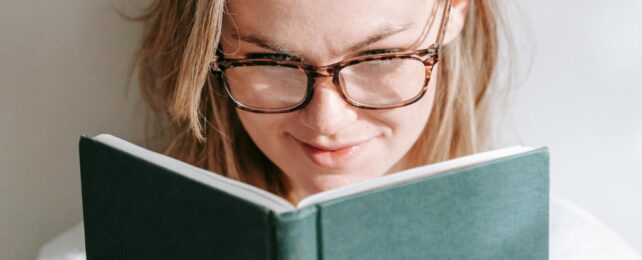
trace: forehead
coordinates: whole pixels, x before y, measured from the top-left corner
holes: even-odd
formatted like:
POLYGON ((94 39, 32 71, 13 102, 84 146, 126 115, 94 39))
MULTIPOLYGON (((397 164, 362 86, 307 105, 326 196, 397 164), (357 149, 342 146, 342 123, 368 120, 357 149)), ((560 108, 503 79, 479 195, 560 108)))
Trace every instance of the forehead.
POLYGON ((321 1, 303 0, 228 0, 226 16, 223 27, 223 44, 231 45, 230 39, 234 39, 233 34, 258 36, 291 50, 314 59, 322 59, 344 55, 347 48, 382 30, 393 30, 406 27, 409 28, 382 41, 382 43, 397 44, 412 43, 427 37, 422 34, 428 24, 434 0, 325 0, 321 1))

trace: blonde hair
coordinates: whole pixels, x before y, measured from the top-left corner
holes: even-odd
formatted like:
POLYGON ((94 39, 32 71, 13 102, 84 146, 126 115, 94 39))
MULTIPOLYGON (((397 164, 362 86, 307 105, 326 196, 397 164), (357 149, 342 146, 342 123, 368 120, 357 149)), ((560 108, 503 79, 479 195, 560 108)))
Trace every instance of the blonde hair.
MULTIPOLYGON (((243 182, 262 188, 292 201, 296 201, 286 177, 255 145, 240 123, 233 106, 220 91, 219 80, 208 72, 208 66, 215 58, 215 51, 218 46, 224 12, 224 0, 206 1, 155 1, 141 18, 146 24, 144 36, 135 63, 143 96, 156 116, 151 119, 157 123, 167 119, 165 125, 156 124, 153 130, 160 134, 156 138, 165 137, 166 141, 162 152, 178 159, 243 182)), ((444 48, 444 56, 441 60, 433 109, 424 131, 404 158, 407 167, 414 167, 477 152, 483 147, 488 125, 487 93, 493 77, 497 61, 498 41, 497 2, 490 0, 470 0, 466 22, 460 36, 444 48)))

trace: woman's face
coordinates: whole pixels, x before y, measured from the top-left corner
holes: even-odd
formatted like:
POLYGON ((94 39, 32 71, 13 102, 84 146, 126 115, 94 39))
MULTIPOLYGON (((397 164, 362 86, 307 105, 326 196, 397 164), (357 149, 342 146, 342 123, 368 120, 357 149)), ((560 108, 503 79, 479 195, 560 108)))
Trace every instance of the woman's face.
MULTIPOLYGON (((279 114, 261 114, 237 110, 241 122, 259 149, 283 171, 293 184, 296 195, 300 198, 322 191, 347 185, 383 175, 388 172, 402 169, 401 160, 422 132, 431 112, 435 91, 436 73, 434 73, 424 97, 412 105, 388 110, 367 110, 354 107, 344 101, 330 77, 317 78, 313 100, 304 108, 294 112, 279 114)), ((433 0, 336 0, 314 1, 284 0, 229 0, 228 5, 229 11, 224 23, 221 43, 226 55, 231 57, 257 52, 272 53, 285 50, 298 54, 309 64, 324 65, 334 63, 361 51, 386 48, 400 48, 415 49, 426 48, 434 42, 438 28, 439 18, 429 26, 433 0), (238 38, 253 38, 251 42, 238 38), (367 46, 358 45, 368 40, 367 46)))

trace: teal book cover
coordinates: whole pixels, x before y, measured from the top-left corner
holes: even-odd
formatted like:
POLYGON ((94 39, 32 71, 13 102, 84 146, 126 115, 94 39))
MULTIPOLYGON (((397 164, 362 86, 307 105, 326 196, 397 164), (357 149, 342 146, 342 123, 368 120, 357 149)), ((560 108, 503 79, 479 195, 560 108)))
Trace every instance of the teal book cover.
POLYGON ((79 145, 86 252, 88 259, 297 259, 325 260, 346 259, 548 259, 549 211, 549 156, 547 148, 514 147, 467 156, 440 163, 420 167, 313 195, 294 205, 273 194, 145 149, 113 136, 104 134, 95 137, 81 136, 79 145))

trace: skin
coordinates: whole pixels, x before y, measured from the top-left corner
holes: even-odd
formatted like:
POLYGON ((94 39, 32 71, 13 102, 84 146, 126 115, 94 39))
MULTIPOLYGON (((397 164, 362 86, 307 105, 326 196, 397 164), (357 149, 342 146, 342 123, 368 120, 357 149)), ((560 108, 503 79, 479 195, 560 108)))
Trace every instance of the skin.
MULTIPOLYGON (((415 104, 399 108, 384 110, 367 110, 354 107, 344 101, 329 77, 318 78, 313 99, 304 109, 293 112, 281 114, 260 114, 236 110, 243 125, 260 150, 282 170, 294 185, 295 195, 300 199, 315 193, 348 185, 404 169, 403 157, 419 137, 428 121, 435 95, 436 72, 432 75, 427 94, 415 104), (302 143, 329 149, 356 143, 363 143, 352 153, 357 155, 346 163, 337 163, 332 156, 320 156, 321 164, 307 156, 302 147, 302 143)), ((429 23, 434 0, 355 0, 347 1, 335 0, 313 1, 287 0, 229 0, 227 6, 229 11, 224 20, 221 44, 226 56, 233 57, 252 52, 289 52, 303 57, 305 62, 315 65, 326 65, 345 59, 361 51, 385 48, 400 48, 415 49, 426 48, 435 42, 440 20, 438 14, 435 22, 429 23), (350 47, 374 35, 380 34, 386 27, 388 32, 385 38, 351 50, 350 47), (270 42, 269 46, 252 41, 247 41, 234 35, 252 35, 270 42)), ((462 29, 467 1, 454 1, 447 30, 445 43, 451 41, 462 29)))

